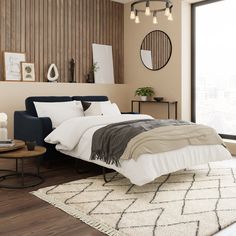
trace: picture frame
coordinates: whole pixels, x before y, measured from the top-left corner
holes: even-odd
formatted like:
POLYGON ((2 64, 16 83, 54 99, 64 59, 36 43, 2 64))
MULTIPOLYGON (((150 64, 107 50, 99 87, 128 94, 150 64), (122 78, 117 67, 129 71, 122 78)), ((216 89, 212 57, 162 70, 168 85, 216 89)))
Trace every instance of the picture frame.
POLYGON ((35 80, 35 68, 34 63, 22 62, 21 63, 21 69, 22 81, 27 82, 34 82, 35 80))
POLYGON ((21 81, 21 62, 25 62, 26 60, 26 55, 25 53, 11 52, 3 52, 4 70, 4 79, 7 81, 21 81))

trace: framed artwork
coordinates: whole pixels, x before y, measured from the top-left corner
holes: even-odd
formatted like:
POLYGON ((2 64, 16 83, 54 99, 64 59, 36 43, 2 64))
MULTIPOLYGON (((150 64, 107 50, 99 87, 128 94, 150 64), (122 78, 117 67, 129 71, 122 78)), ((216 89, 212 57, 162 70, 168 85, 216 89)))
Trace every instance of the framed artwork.
POLYGON ((25 62, 26 61, 26 57, 25 53, 8 52, 4 52, 3 54, 4 58, 4 62, 5 80, 8 81, 21 81, 21 62, 25 62))
POLYGON ((30 82, 35 81, 35 70, 34 63, 21 62, 21 68, 22 80, 26 82, 30 82))

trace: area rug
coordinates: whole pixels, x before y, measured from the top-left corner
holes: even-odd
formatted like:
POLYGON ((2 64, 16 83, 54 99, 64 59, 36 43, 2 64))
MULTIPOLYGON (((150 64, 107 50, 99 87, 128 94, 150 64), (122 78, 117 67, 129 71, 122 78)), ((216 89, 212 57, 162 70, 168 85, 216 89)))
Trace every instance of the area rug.
POLYGON ((32 193, 38 197, 73 216, 81 220, 87 224, 110 236, 122 236, 126 235, 135 236, 202 236, 213 235, 228 226, 236 222, 236 169, 219 162, 190 169, 188 169, 160 177, 153 182, 140 187, 133 185, 124 177, 116 173, 111 173, 112 182, 105 184, 102 176, 93 177, 50 187, 40 189, 32 193))

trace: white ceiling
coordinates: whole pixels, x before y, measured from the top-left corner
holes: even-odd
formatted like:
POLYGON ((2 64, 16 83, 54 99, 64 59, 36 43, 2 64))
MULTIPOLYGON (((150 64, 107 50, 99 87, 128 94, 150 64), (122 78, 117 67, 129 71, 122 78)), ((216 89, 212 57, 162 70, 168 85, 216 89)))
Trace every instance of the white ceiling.
POLYGON ((113 0, 111 1, 119 2, 125 4, 131 2, 133 0, 113 0))
MULTIPOLYGON (((133 1, 135 0, 113 0, 111 1, 119 2, 125 4, 133 1)), ((190 3, 193 3, 202 1, 204 0, 184 0, 190 3)))
POLYGON ((203 1, 205 0, 187 0, 187 2, 192 3, 194 3, 203 1))

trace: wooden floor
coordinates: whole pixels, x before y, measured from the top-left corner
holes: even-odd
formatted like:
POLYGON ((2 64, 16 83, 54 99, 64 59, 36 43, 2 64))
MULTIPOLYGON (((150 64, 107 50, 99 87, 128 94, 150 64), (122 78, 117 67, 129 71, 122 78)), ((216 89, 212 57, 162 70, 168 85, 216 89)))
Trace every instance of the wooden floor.
MULTIPOLYGON (((29 192, 44 187, 67 182, 94 175, 100 174, 100 169, 96 168, 91 168, 88 174, 77 174, 74 168, 73 162, 66 163, 59 163, 51 169, 41 168, 41 175, 45 178, 45 182, 42 185, 22 190, 9 190, 0 188, 0 236, 19 236, 36 235, 45 236, 49 235, 86 236, 102 236, 103 234, 69 215, 45 202, 30 194, 29 192)), ((0 169, 14 169, 15 165, 13 160, 0 160, 0 169)), ((26 162, 26 170, 33 172, 36 164, 31 160, 26 162)))

